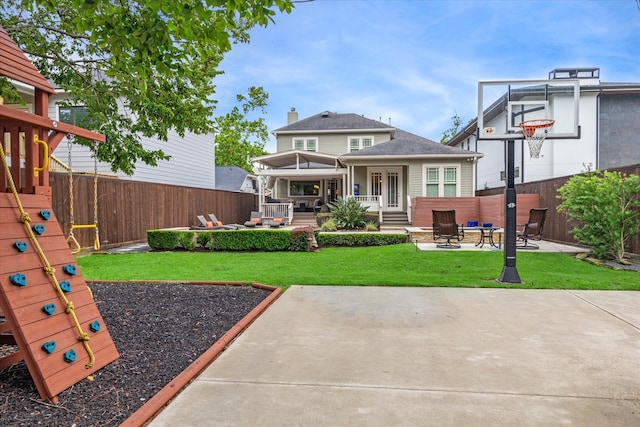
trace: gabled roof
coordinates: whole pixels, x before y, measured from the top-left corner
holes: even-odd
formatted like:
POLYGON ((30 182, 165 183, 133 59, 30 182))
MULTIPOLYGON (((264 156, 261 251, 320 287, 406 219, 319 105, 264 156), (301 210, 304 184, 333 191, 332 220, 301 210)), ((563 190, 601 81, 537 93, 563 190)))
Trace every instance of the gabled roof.
POLYGON ((382 132, 392 132, 395 128, 378 121, 369 119, 357 114, 351 113, 340 114, 333 112, 325 111, 274 130, 272 134, 285 133, 291 133, 313 131, 327 132, 334 131, 359 130, 382 132))
POLYGON ((216 177, 215 181, 217 190, 239 191, 248 175, 249 176, 254 177, 246 171, 236 166, 216 166, 215 169, 216 177))
POLYGON ((294 165, 298 168, 314 168, 331 166, 329 167, 336 167, 337 163, 337 156, 329 154, 299 150, 288 150, 290 151, 285 151, 253 158, 252 160, 270 168, 280 168, 294 165))
POLYGON ((0 27, 0 75, 21 82, 39 89, 47 93, 53 94, 55 91, 49 82, 39 72, 25 55, 21 48, 12 40, 7 32, 4 28, 0 27))
POLYGON ((342 158, 351 159, 362 157, 366 158, 379 157, 389 158, 390 157, 421 157, 425 156, 436 157, 461 156, 468 157, 483 157, 483 154, 474 151, 470 151, 442 144, 396 128, 395 137, 389 141, 374 145, 368 148, 356 151, 340 156, 342 158))

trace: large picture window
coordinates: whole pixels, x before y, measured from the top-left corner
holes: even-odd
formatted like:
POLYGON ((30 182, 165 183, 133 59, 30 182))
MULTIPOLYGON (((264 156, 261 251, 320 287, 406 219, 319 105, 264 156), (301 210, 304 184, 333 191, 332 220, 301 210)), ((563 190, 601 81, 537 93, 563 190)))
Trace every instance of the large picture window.
POLYGON ((425 184, 424 194, 428 197, 455 197, 459 196, 460 180, 460 175, 459 166, 455 165, 443 165, 439 166, 425 166, 424 170, 425 184))
POLYGON ((316 196, 320 194, 320 181, 289 181, 289 196, 316 196))

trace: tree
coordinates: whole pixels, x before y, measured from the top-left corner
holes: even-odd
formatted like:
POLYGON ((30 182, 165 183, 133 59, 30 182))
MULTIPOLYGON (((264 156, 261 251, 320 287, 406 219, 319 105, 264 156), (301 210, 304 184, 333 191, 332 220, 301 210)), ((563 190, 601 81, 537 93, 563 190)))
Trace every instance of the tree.
POLYGON ((277 11, 290 13, 294 2, 290 0, 187 0, 175 1, 153 0, 131 0, 124 2, 108 0, 3 0, 0 4, 0 23, 21 48, 28 54, 43 75, 57 83, 72 96, 74 105, 86 105, 91 120, 84 125, 107 135, 107 143, 99 145, 98 159, 111 163, 113 171, 119 170, 132 174, 137 160, 153 165, 168 157, 160 150, 146 151, 141 144, 141 137, 155 137, 166 142, 169 129, 174 129, 181 137, 187 132, 204 133, 210 130, 215 106, 214 78, 223 72, 218 69, 225 53, 229 52, 234 44, 249 41, 249 30, 256 25, 265 26, 272 22, 277 11))
POLYGON ((632 175, 624 176, 617 172, 603 171, 595 171, 571 177, 559 190, 558 198, 562 199, 562 203, 558 207, 558 211, 566 214, 569 220, 577 220, 581 225, 570 230, 578 242, 592 247, 592 252, 595 257, 600 258, 612 256, 620 263, 627 263, 624 259, 625 247, 630 237, 637 235, 640 231, 640 176, 632 175))
POLYGON ((440 141, 441 144, 445 144, 458 133, 459 128, 462 123, 461 119, 456 112, 451 118, 452 122, 452 127, 448 129, 444 132, 442 137, 440 141))
POLYGON ((250 158, 267 154, 264 147, 268 139, 268 130, 263 117, 252 120, 248 119, 248 114, 258 109, 264 114, 267 105, 268 95, 261 87, 250 87, 246 96, 237 94, 237 102, 242 103, 240 107, 236 106, 227 114, 214 119, 214 125, 218 133, 216 137, 216 165, 226 166, 234 165, 252 173, 254 169, 250 158))

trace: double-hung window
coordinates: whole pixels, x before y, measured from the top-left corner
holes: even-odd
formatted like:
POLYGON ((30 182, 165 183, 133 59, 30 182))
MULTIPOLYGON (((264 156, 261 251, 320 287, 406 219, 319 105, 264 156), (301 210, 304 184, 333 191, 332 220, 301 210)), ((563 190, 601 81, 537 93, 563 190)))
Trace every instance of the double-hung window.
POLYGON ((373 137, 349 137, 349 152, 353 152, 370 147, 374 144, 373 137))
POLYGON ((459 196, 460 190, 460 167, 457 165, 427 165, 424 169, 425 186, 424 193, 426 197, 455 197, 459 196))
POLYGON ((293 149, 297 150, 317 152, 317 138, 293 138, 293 149))

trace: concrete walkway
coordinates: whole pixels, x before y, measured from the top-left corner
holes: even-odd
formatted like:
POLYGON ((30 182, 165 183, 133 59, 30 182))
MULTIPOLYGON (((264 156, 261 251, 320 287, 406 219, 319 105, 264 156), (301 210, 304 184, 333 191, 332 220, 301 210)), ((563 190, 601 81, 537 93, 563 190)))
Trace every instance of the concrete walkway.
POLYGON ((640 426, 640 292, 574 291, 552 290, 293 286, 228 347, 226 351, 173 401, 150 425, 154 427, 171 426, 586 426, 640 426))

